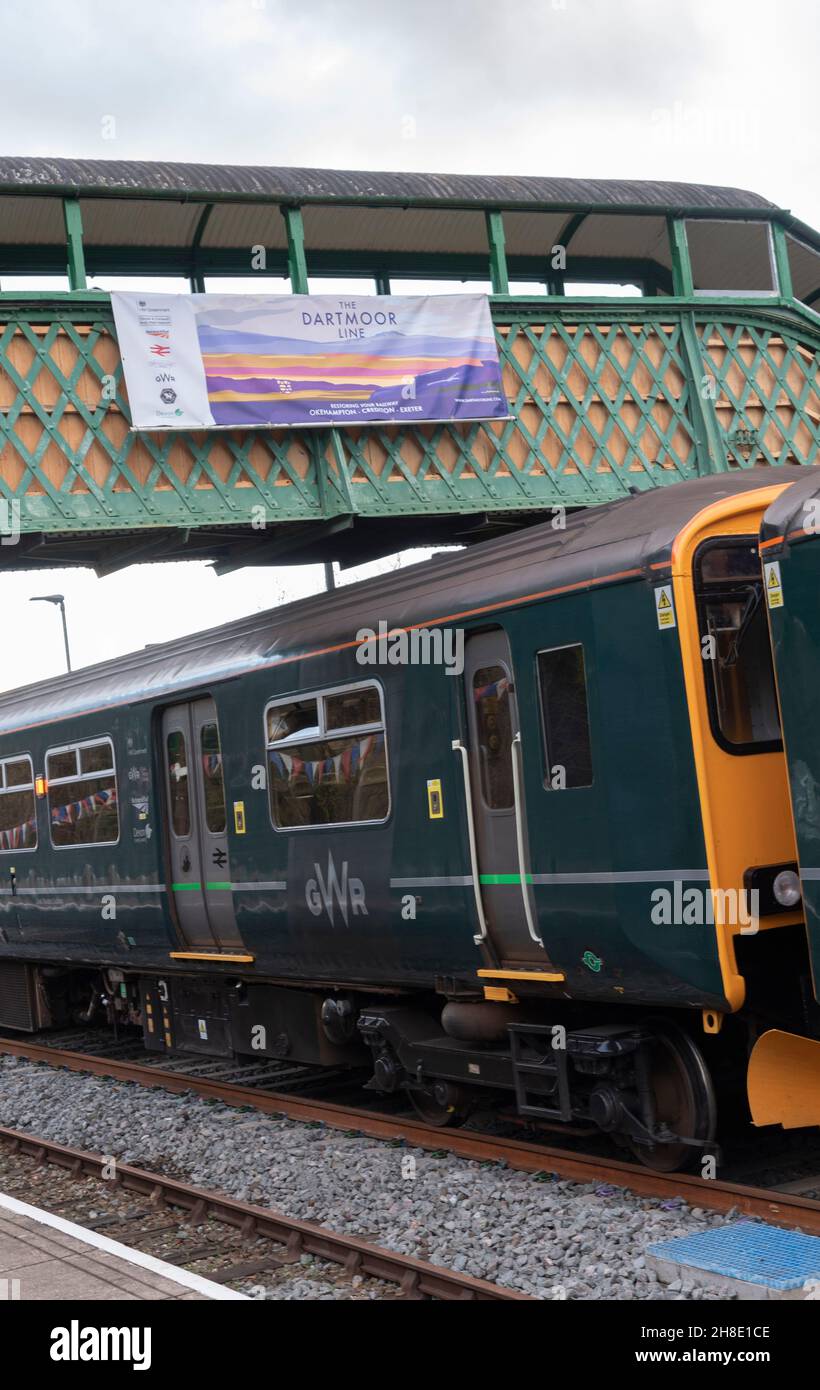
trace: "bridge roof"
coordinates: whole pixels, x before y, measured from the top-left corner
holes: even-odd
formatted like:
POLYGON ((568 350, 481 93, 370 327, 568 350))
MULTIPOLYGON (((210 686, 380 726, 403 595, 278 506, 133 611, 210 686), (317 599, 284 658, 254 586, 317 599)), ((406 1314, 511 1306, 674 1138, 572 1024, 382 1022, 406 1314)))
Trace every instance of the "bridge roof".
MULTIPOLYGON (((42 248, 40 259, 23 254, 22 264, 49 269, 48 249, 65 246, 62 198, 80 198, 88 269, 95 272, 132 267, 140 272, 165 260, 164 270, 178 270, 192 255, 213 274, 235 248, 263 245, 276 255, 286 249, 286 229, 278 208, 301 206, 307 252, 317 273, 343 274, 360 260, 392 258, 391 269, 399 275, 403 264, 423 266, 419 258, 473 258, 482 266, 487 254, 486 209, 502 209, 507 253, 515 273, 527 279, 528 262, 544 257, 548 247, 571 240, 574 262, 623 261, 626 279, 637 262, 654 264, 662 273, 670 268, 665 218, 671 214, 704 218, 794 221, 787 212, 756 193, 729 187, 674 182, 358 171, 151 162, 0 157, 0 248, 42 248)), ((16 263, 4 256, 8 270, 16 263)))
POLYGON ((306 168, 70 159, 0 157, 0 192, 43 196, 120 197, 204 201, 260 201, 280 203, 353 203, 438 206, 578 209, 586 211, 773 210, 776 206, 756 193, 730 187, 661 181, 588 179, 329 170, 306 168))

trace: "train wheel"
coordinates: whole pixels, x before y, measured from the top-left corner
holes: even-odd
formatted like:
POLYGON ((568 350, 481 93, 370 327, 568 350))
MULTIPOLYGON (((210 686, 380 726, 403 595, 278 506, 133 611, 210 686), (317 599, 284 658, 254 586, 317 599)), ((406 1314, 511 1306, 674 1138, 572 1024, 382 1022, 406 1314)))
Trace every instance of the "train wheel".
POLYGON ((423 1089, 409 1087, 407 1093, 416 1112, 425 1123, 438 1127, 457 1126, 463 1123, 469 1112, 471 1101, 470 1093, 464 1088, 447 1081, 437 1081, 423 1089))
MULTIPOLYGON (((653 1025, 655 1035, 649 1046, 650 1061, 649 1082, 654 1101, 656 1124, 665 1126, 673 1133, 707 1142, 714 1138, 717 1115, 715 1098, 711 1078, 700 1050, 689 1036, 677 1027, 664 1021, 653 1025)), ((650 1146, 630 1140, 629 1147, 642 1164, 657 1171, 668 1172, 695 1166, 703 1154, 702 1148, 681 1144, 659 1144, 650 1146)))

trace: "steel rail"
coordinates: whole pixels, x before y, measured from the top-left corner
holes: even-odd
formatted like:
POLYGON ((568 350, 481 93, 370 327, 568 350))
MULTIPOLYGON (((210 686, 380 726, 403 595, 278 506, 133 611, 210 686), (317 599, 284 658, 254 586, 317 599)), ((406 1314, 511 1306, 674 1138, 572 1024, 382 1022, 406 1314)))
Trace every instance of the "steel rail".
POLYGON ((290 1218, 278 1210, 259 1207, 118 1161, 111 1176, 102 1176, 112 1166, 110 1158, 0 1126, 0 1141, 9 1145, 13 1151, 66 1168, 76 1177, 90 1176, 147 1197, 155 1205, 182 1208, 196 1225, 209 1217, 240 1231, 244 1237, 262 1236, 285 1246, 284 1254, 275 1257, 271 1266, 298 1261, 306 1253, 344 1266, 345 1271, 398 1284, 406 1297, 461 1301, 536 1301, 529 1295, 421 1260, 311 1222, 290 1218))
POLYGON ((679 1172, 670 1174, 656 1172, 641 1165, 508 1138, 499 1138, 464 1129, 442 1129, 411 1118, 396 1118, 340 1104, 196 1078, 150 1066, 116 1061, 14 1040, 0 1038, 0 1052, 68 1070, 93 1074, 179 1093, 188 1092, 232 1106, 250 1108, 358 1133, 371 1138, 397 1140, 428 1150, 444 1150, 462 1158, 482 1162, 502 1162, 514 1169, 529 1172, 548 1172, 582 1183, 611 1183, 639 1195, 657 1198, 679 1197, 692 1206, 724 1212, 734 1210, 780 1225, 820 1236, 820 1201, 792 1194, 679 1172))

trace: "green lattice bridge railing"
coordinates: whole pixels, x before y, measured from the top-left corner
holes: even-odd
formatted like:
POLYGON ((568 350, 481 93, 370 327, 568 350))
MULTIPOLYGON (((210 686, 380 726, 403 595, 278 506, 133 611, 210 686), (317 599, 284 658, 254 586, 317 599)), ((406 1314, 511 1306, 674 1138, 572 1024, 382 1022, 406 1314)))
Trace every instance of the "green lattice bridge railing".
POLYGON ((795 311, 703 304, 694 310, 656 301, 589 306, 497 305, 494 314, 512 418, 506 422, 305 431, 254 431, 189 435, 132 433, 109 303, 98 300, 91 309, 77 305, 0 312, 0 497, 17 506, 22 535, 247 525, 255 516, 276 523, 519 511, 600 503, 640 488, 757 462, 813 464, 820 455, 820 331, 795 311))
POLYGON ((476 536, 549 507, 595 505, 640 489, 759 462, 817 464, 820 433, 820 236, 786 211, 744 190, 695 185, 143 164, 133 162, 0 159, 0 275, 67 272, 68 293, 0 291, 0 526, 20 532, 0 547, 0 566, 93 562, 101 572, 140 559, 207 554, 222 564, 367 557, 406 545, 476 536), (243 276, 262 251, 266 275, 286 276, 297 294, 321 287, 322 277, 351 276, 366 289, 387 293, 400 277, 488 281, 511 416, 507 422, 156 434, 132 431, 109 296, 87 288, 89 275, 142 275, 181 274, 200 292, 211 275, 243 276), (574 298, 578 287, 598 282, 639 287, 636 297, 574 298))

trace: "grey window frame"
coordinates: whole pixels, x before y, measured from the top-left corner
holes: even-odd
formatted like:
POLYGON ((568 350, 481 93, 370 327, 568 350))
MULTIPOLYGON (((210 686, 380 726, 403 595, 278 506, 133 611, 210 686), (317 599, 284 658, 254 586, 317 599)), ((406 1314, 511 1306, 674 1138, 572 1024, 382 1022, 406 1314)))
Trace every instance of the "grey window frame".
POLYGON ((48 815, 50 846, 56 852, 79 850, 89 850, 119 844, 121 839, 120 799, 113 737, 107 733, 93 737, 51 747, 46 749, 44 760, 46 783, 46 800, 48 815), (68 785, 74 782, 99 778, 113 775, 115 788, 117 793, 117 837, 113 840, 85 842, 80 844, 58 845, 53 840, 53 828, 49 793, 52 786, 68 785), (107 742, 111 753, 111 767, 92 773, 83 774, 80 770, 79 751, 83 748, 98 746, 107 742), (73 775, 50 779, 48 775, 48 760, 51 756, 72 751, 76 753, 77 772, 73 775))
POLYGON ((305 826, 277 826, 273 818, 270 789, 266 784, 269 821, 276 834, 314 833, 345 828, 354 828, 381 825, 389 820, 392 810, 392 794, 383 684, 373 677, 365 680, 319 689, 292 692, 271 698, 265 705, 263 717, 266 781, 270 778, 269 752, 282 749, 287 750, 305 743, 378 732, 384 735, 384 754, 388 801, 386 814, 380 818, 371 820, 337 821, 305 826), (378 691, 381 718, 379 723, 346 726, 327 731, 324 714, 324 699, 336 695, 373 688, 378 691), (309 730, 301 729, 284 739, 268 741, 268 714, 271 709, 298 701, 316 700, 317 706, 317 725, 309 730))
POLYGON ((7 854, 36 853, 39 847, 39 822, 37 814, 37 805, 36 782, 33 757, 29 751, 4 756, 0 760, 0 796, 31 790, 34 809, 35 831, 35 845, 4 849, 0 845, 0 853, 7 854), (31 774, 31 784, 23 784, 12 787, 5 787, 5 769, 7 763, 22 761, 24 758, 28 761, 31 774))

